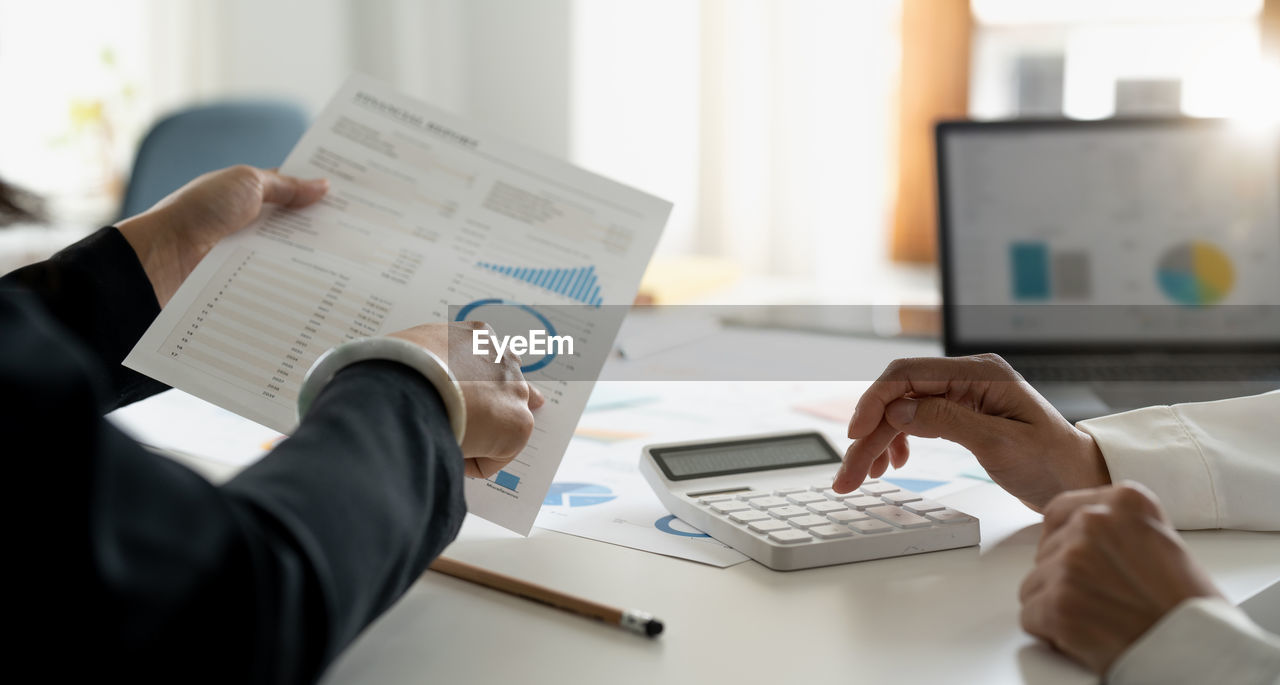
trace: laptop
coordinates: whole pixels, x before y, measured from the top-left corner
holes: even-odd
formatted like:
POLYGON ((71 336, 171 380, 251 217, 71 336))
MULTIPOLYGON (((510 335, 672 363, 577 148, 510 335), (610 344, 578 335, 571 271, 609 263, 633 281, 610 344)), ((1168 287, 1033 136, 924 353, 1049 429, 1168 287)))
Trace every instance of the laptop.
POLYGON ((936 126, 944 350, 950 356, 998 352, 1069 419, 1076 420, 1146 406, 1256 394, 1280 387, 1280 134, 1247 129, 1222 119, 1120 119, 1097 121, 942 122, 936 126))

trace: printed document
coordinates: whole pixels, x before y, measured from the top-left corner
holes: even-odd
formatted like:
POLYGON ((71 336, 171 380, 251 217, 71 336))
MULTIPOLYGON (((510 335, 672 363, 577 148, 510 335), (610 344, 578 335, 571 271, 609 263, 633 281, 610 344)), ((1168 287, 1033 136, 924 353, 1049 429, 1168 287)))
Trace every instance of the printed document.
POLYGON ((627 309, 633 298, 671 208, 670 203, 509 142, 366 77, 355 76, 343 86, 280 168, 287 175, 329 178, 330 190, 320 203, 300 210, 278 208, 265 212, 253 225, 219 243, 189 277, 125 360, 125 365, 273 429, 289 434, 297 425, 296 395, 304 374, 322 352, 345 341, 397 331, 423 323, 500 317, 516 311, 575 341, 574 355, 545 354, 522 358, 527 379, 545 394, 549 402, 536 413, 535 432, 526 449, 492 479, 467 479, 466 494, 471 512, 524 535, 530 530, 627 309))

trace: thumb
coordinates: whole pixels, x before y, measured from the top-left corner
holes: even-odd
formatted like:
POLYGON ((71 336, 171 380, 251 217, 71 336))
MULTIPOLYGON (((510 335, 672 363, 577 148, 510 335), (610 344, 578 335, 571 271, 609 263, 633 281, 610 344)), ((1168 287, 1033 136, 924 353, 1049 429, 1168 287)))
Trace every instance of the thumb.
POLYGON ((993 444, 993 439, 1009 429, 1007 420, 974 411, 965 406, 941 397, 929 397, 917 399, 901 398, 888 405, 885 410, 885 421, 901 432, 917 437, 946 439, 960 444, 975 454, 983 452, 993 444))
POLYGON ((262 171, 261 176, 263 192, 263 202, 283 205, 295 208, 306 206, 321 198, 328 190, 328 181, 322 178, 305 180, 290 176, 282 175, 274 171, 262 171))
POLYGON ((529 394, 528 407, 532 410, 536 410, 545 404, 546 400, 544 394, 531 384, 529 384, 529 394))

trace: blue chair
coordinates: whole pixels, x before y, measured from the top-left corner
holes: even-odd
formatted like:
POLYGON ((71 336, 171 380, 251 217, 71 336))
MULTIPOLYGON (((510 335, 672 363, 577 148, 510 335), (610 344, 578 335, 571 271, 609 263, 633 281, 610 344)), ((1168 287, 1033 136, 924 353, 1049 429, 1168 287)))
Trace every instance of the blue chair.
POLYGON ((246 164, 267 168, 279 166, 307 127, 307 118, 302 109, 291 103, 275 101, 238 101, 189 108, 167 116, 154 125, 144 138, 139 148, 124 197, 121 219, 143 211, 190 180, 203 173, 235 164, 246 164))

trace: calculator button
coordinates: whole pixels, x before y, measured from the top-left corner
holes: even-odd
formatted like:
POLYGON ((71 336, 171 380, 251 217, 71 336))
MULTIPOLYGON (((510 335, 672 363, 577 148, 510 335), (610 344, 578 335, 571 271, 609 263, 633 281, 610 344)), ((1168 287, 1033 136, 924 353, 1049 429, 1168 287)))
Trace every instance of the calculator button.
POLYGON ((784 488, 775 490, 774 495, 781 497, 797 493, 806 492, 804 488, 795 487, 791 488, 784 488))
POLYGON ((763 497, 772 496, 771 493, 763 491, 750 491, 736 495, 739 500, 746 501, 763 497))
POLYGON ((823 515, 838 511, 847 511, 847 507, 843 504, 839 502, 835 502, 823 499, 825 500, 817 502, 808 505, 807 509, 814 513, 823 515))
POLYGON ((711 505, 711 509, 718 513, 724 514, 746 510, 752 508, 747 503, 734 500, 724 502, 719 502, 711 505))
POLYGON ((914 528, 927 527, 931 523, 927 519, 894 506, 884 505, 885 506, 868 508, 865 512, 876 518, 901 528, 914 528))
POLYGON ((787 522, 794 527, 806 529, 817 526, 830 524, 825 517, 811 514, 800 516, 788 519, 787 522))
POLYGON ((797 505, 805 505, 817 502, 826 501, 826 498, 820 494, 812 492, 801 492, 787 496, 786 499, 790 502, 797 505))
POLYGON ((766 533, 784 530, 793 530, 786 522, 774 519, 767 520, 755 521, 748 524, 749 529, 758 533, 766 533))
POLYGON ((850 536, 852 533, 848 526, 827 524, 821 526, 817 526, 809 529, 808 532, 812 535, 820 539, 832 539, 850 536))
POLYGON ((731 495, 719 495, 713 496, 704 497, 698 500, 702 505, 709 505, 720 502, 732 500, 735 498, 731 495))
POLYGON ((749 502, 752 507, 763 510, 787 505, 788 503, 783 498, 772 496, 753 499, 749 502))
POLYGON ((847 493, 837 493, 829 487, 820 492, 828 499, 838 501, 843 501, 854 497, 863 496, 863 493, 856 489, 847 493))
POLYGON ((850 523, 848 527, 859 532, 866 534, 871 534, 884 532, 893 530, 893 527, 881 521, 868 518, 868 519, 850 523))
POLYGON ((812 539, 808 533, 800 530, 793 529, 770 532, 768 536, 770 539, 783 544, 794 544, 808 541, 812 539))
POLYGON ((739 523, 748 523, 765 520, 774 520, 765 512, 752 509, 748 509, 743 511, 734 512, 729 515, 730 520, 739 523))
POLYGON ((775 518, 782 519, 787 519, 810 514, 807 510, 802 507, 791 505, 768 509, 768 513, 775 518))
POLYGON ((832 513, 828 515, 828 519, 833 522, 839 524, 847 524, 856 521, 866 520, 870 518, 866 513, 847 509, 842 511, 832 513))
POLYGON ((971 520, 971 517, 956 510, 945 508, 939 511, 929 512, 927 515, 928 518, 936 522, 943 523, 957 523, 971 520))
POLYGON ((925 514, 929 512, 944 510, 944 506, 934 501, 923 499, 921 500, 905 504, 903 508, 913 513, 920 514, 925 514))
POLYGON ((878 481, 874 482, 864 483, 860 489, 866 494, 876 496, 881 496, 891 492, 897 492, 899 488, 888 483, 878 481))
POLYGON ((877 497, 862 495, 862 496, 846 499, 843 503, 848 507, 860 510, 864 510, 869 507, 880 506, 884 505, 883 501, 877 497))
POLYGON ((900 491, 887 494, 882 496, 883 500, 891 504, 900 505, 922 499, 921 495, 906 491, 900 491))

